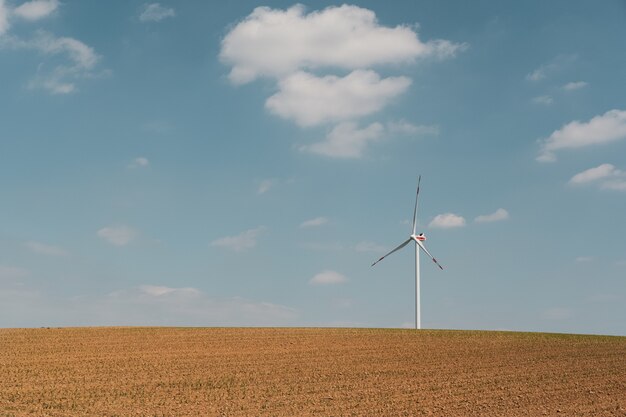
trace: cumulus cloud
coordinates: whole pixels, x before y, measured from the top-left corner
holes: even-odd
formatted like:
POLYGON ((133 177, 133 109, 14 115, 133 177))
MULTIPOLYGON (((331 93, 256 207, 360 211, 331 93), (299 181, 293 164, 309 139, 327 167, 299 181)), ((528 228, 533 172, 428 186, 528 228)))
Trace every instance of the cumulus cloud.
POLYGON ((132 169, 146 167, 149 165, 149 161, 147 158, 143 157, 137 157, 127 166, 130 168, 134 168, 132 169))
POLYGON ((318 125, 322 123, 352 119, 372 114, 382 109, 394 98, 405 91, 412 82, 408 77, 390 77, 382 79, 376 72, 369 70, 356 70, 344 77, 331 75, 320 77, 301 71, 288 76, 278 82, 279 91, 267 99, 265 106, 272 113, 286 119, 291 119, 299 125, 304 127, 318 125))
POLYGON ((326 217, 318 217, 307 220, 300 224, 300 228, 308 228, 320 226, 328 223, 329 219, 326 217))
POLYGON ((57 256, 59 257, 68 256, 69 252, 63 248, 58 246, 46 244, 39 242, 33 241, 29 241, 24 243, 24 247, 35 253, 52 256, 57 256))
POLYGON ((482 223, 495 222, 505 220, 509 218, 509 214, 508 211, 502 208, 498 208, 494 213, 490 214, 477 216, 474 220, 477 223, 482 223))
POLYGON ((445 214, 440 214, 434 217, 432 221, 429 223, 428 227, 433 228, 441 228, 445 229, 450 228, 456 228, 465 226, 466 220, 461 216, 451 213, 443 213, 445 214))
POLYGON ((233 83, 240 84, 250 82, 261 76, 280 78, 302 69, 310 70, 327 67, 351 70, 384 64, 414 62, 417 58, 429 56, 444 57, 452 56, 465 46, 444 40, 422 42, 413 29, 407 26, 385 27, 378 23, 375 13, 368 9, 347 5, 337 7, 333 6, 306 14, 304 6, 296 5, 286 10, 259 7, 230 30, 222 41, 220 56, 222 62, 233 67, 228 77, 233 83))
POLYGON ((140 14, 139 19, 142 22, 158 22, 168 17, 174 17, 175 13, 174 9, 161 6, 159 3, 152 3, 150 4, 144 4, 144 5, 140 14))
POLYGON ((593 183, 598 184, 601 188, 622 191, 626 191, 626 172, 618 169, 612 164, 605 163, 593 168, 588 169, 575 175, 569 180, 569 184, 574 185, 584 185, 593 183))
POLYGON ((575 82, 570 82, 566 84, 563 86, 563 90, 568 91, 572 91, 581 89, 587 86, 589 84, 586 82, 582 81, 579 81, 575 82))
POLYGON ((575 175, 570 179, 569 183, 577 185, 589 183, 597 180, 621 175, 622 173, 620 170, 616 169, 614 165, 606 163, 593 168, 588 169, 575 175))
POLYGON ((556 160, 554 152, 565 149, 574 149, 613 142, 624 139, 626 139, 626 111, 614 109, 609 111, 602 115, 596 116, 587 122, 573 121, 565 125, 560 129, 555 131, 547 138, 540 141, 541 147, 540 154, 536 159, 541 162, 552 162, 556 160))
POLYGON ((361 158, 369 145, 381 141, 384 134, 384 127, 379 123, 373 123, 366 127, 361 129, 357 127, 356 123, 350 122, 345 122, 338 125, 331 130, 323 141, 308 145, 301 146, 300 149, 302 151, 321 155, 334 158, 361 158))
POLYGON ((135 230, 129 227, 121 225, 122 226, 116 226, 106 227, 101 229, 97 231, 97 236, 103 239, 109 243, 118 246, 124 246, 128 244, 136 237, 137 233, 135 230))
POLYGON ((13 10, 14 15, 24 19, 32 21, 41 19, 50 15, 58 8, 59 4, 58 0, 32 0, 22 4, 13 10))
MULTIPOLYGON (((359 119, 380 111, 408 89, 413 80, 405 76, 382 77, 373 69, 380 65, 412 63, 421 58, 445 58, 454 56, 468 45, 442 40, 420 41, 414 26, 385 27, 379 24, 373 11, 356 6, 333 6, 307 13, 302 5, 297 5, 285 10, 258 7, 251 14, 231 28, 222 41, 220 60, 231 67, 229 78, 233 84, 245 84, 262 77, 276 82, 276 92, 266 100, 265 107, 270 113, 304 127, 310 127, 330 123, 339 123, 324 141, 298 149, 321 155, 342 158, 360 158, 367 144, 379 140, 382 125, 372 124, 364 129, 358 129, 353 125, 341 125, 345 122, 355 123, 359 119)), ((414 134, 436 134, 431 127, 420 127, 405 122, 390 124, 386 129, 391 133, 414 134)))
POLYGON ((343 275, 337 272, 331 270, 327 270, 321 272, 317 274, 309 280, 309 284, 314 285, 331 285, 345 283, 348 279, 343 275))
POLYGON ((221 247, 238 252, 244 251, 256 247, 258 236, 268 228, 261 226, 256 228, 247 230, 235 236, 228 236, 217 239, 210 243, 213 246, 221 247))

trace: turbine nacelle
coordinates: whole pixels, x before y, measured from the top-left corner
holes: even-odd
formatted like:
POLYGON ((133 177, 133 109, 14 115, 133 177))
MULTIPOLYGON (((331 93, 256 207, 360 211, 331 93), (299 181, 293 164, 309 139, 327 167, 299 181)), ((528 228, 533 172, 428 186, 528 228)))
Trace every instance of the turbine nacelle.
POLYGON ((413 234, 409 237, 412 239, 418 241, 425 241, 426 239, 426 235, 425 237, 424 233, 419 233, 421 234, 413 234))

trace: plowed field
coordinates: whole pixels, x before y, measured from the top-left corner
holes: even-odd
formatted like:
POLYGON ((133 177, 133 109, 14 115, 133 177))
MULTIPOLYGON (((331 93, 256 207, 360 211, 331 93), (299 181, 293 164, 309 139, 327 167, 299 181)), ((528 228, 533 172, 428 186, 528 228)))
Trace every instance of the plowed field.
POLYGON ((626 337, 614 337, 496 332, 360 329, 119 328, 63 328, 59 329, 0 329, 0 416, 346 416, 626 416, 626 337))

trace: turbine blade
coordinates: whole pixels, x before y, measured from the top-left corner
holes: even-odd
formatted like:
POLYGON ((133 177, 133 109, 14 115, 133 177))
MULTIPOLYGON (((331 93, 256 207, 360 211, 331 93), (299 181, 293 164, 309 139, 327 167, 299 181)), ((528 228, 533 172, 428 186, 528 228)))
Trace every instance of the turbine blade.
POLYGON ((416 234, 416 215, 418 204, 418 197, 420 188, 421 175, 419 175, 418 178, 418 182, 416 194, 416 199, 414 208, 414 212, 412 226, 412 234, 416 234))
POLYGON ((432 260, 442 271, 443 269, 443 268, 438 262, 429 252, 425 247, 423 243, 420 241, 416 239, 415 240, 415 241, 418 245, 432 260))
POLYGON ((375 262, 370 266, 374 266, 375 265, 386 257, 395 252, 401 249, 407 245, 412 239, 410 238, 404 242, 394 249, 385 255, 380 258, 375 262))

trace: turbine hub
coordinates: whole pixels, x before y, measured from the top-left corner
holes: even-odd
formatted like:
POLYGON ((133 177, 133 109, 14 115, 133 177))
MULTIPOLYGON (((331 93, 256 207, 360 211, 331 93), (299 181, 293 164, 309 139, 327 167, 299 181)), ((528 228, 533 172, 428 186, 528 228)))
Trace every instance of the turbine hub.
POLYGON ((424 241, 426 240, 426 236, 422 233, 418 234, 415 234, 411 235, 411 238, 416 239, 414 240, 424 241))

